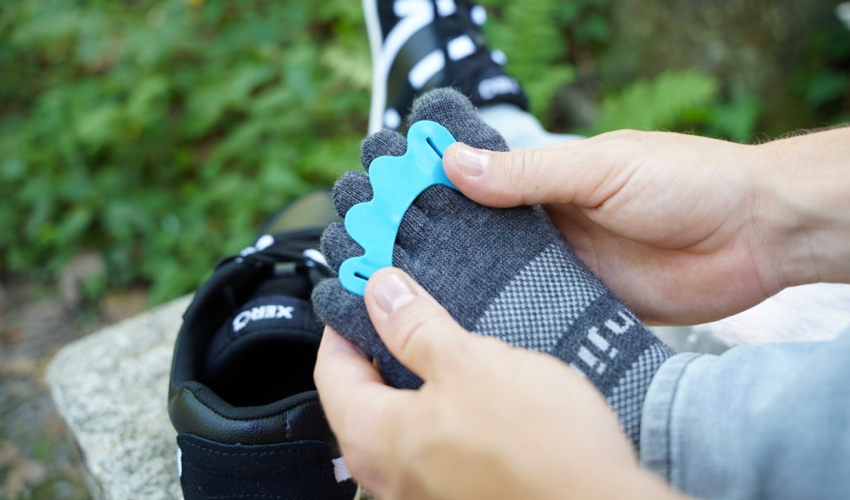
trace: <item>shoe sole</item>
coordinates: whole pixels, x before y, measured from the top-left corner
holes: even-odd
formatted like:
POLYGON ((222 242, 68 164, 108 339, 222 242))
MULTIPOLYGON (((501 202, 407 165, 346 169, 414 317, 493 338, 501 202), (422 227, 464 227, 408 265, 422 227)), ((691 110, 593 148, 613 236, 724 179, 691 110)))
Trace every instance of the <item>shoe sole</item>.
POLYGON ((381 79, 381 64, 379 63, 381 55, 382 38, 376 0, 362 0, 362 3, 371 53, 372 71, 372 94, 370 108, 368 131, 370 135, 382 129, 382 120, 386 98, 386 80, 381 79))
POLYGON ((381 28, 377 4, 377 0, 362 0, 364 15, 366 22, 371 54, 373 79, 368 132, 372 134, 381 130, 383 127, 387 101, 387 81, 392 67, 400 50, 417 32, 435 21, 433 7, 428 0, 399 0, 410 6, 408 15, 403 16, 388 34, 385 41, 381 28), (416 4, 421 4, 423 8, 416 8, 416 4))

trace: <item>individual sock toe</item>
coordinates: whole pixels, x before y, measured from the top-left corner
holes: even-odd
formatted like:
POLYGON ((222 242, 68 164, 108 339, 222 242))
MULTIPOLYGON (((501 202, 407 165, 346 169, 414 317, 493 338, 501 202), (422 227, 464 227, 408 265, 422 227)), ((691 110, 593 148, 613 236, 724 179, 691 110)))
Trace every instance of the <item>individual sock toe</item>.
POLYGON ((322 235, 320 242, 320 248, 328 264, 332 269, 337 270, 344 260, 354 256, 363 255, 364 251, 362 247, 354 241, 346 231, 343 223, 333 223, 326 228, 322 235))
POLYGON ((423 120, 430 120, 444 125, 459 142, 478 148, 496 151, 508 151, 508 147, 501 135, 480 119, 476 110, 469 100, 456 90, 449 88, 441 88, 429 92, 417 98, 414 102, 409 120, 411 124, 423 120))
MULTIPOLYGON (((437 235, 433 234, 433 226, 426 215, 415 204, 410 206, 405 214, 399 227, 395 243, 397 247, 405 248, 418 247, 419 243, 424 239, 434 239, 437 235)), ((397 265, 394 261, 394 265, 397 265)))
POLYGON ((373 196, 373 191, 368 176, 361 172, 347 171, 337 180, 332 189, 331 195, 332 201, 340 217, 344 218, 349 210, 355 205, 361 203, 371 200, 373 196))
POLYGON ((369 355, 374 357, 383 347, 368 317, 363 298, 345 291, 338 279, 327 279, 320 282, 314 289, 312 297, 315 311, 317 315, 325 320, 327 324, 339 332, 345 332, 347 338, 369 355))
POLYGON ((374 329, 365 307, 363 298, 353 294, 344 289, 339 280, 333 279, 327 279, 322 281, 314 288, 312 300, 316 314, 321 318, 325 318, 328 325, 338 332, 344 333, 347 339, 351 341, 377 362, 381 368, 382 375, 392 381, 400 387, 415 388, 420 386, 423 381, 392 356, 374 329))
POLYGON ((478 205, 454 189, 440 185, 430 186, 415 202, 414 206, 429 220, 432 225, 438 225, 453 221, 465 220, 471 218, 475 219, 478 205))
POLYGON ((383 130, 370 136, 364 140, 361 146, 361 164, 367 172, 371 166, 372 161, 381 156, 400 156, 404 155, 407 149, 407 142, 405 137, 395 132, 388 130, 383 130))

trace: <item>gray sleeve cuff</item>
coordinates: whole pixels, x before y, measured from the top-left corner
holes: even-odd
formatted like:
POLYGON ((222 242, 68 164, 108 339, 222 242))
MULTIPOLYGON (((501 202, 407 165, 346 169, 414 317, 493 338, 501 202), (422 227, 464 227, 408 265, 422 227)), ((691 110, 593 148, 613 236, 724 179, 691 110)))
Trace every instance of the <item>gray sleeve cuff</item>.
POLYGON ((642 410, 640 459, 643 466, 687 494, 706 499, 768 498, 772 499, 827 498, 846 499, 850 486, 850 406, 850 335, 850 331, 830 342, 784 343, 737 346, 720 355, 685 353, 672 357, 662 364, 649 386, 642 410))
POLYGON ((640 459, 642 466, 660 476, 669 482, 671 478, 671 434, 674 402, 679 382, 683 376, 688 365, 695 359, 703 355, 695 353, 681 353, 670 358, 664 362, 654 376, 646 394, 643 407, 641 425, 641 441, 640 459))

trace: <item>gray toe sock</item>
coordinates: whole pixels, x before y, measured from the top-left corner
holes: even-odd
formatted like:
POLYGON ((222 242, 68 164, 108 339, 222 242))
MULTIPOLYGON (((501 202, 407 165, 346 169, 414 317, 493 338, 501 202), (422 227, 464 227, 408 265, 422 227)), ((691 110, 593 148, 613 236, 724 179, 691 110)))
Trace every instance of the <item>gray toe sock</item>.
MULTIPOLYGON (((639 434, 641 407, 648 385, 659 365, 673 353, 644 327, 642 323, 576 257, 540 207, 500 209, 482 207, 446 186, 431 186, 419 196, 403 218, 394 249, 394 265, 406 271, 448 310, 463 327, 479 334, 497 337, 515 346, 552 354, 592 381, 618 414, 625 430, 637 445, 639 434)), ((395 387, 416 388, 422 381, 392 357, 377 335, 369 319, 362 298, 345 290, 337 279, 327 279, 314 290, 313 301, 317 313, 328 324, 377 360, 386 381, 395 387)), ((467 99, 451 89, 438 89, 421 96, 414 104, 410 121, 433 120, 445 126, 459 141, 478 148, 500 151, 508 150, 500 135, 481 121, 467 99)), ((342 217, 355 204, 370 200, 373 194, 366 174, 348 172, 335 185, 332 197, 342 217)), ((342 224, 334 224, 325 231, 321 247, 331 267, 338 271, 341 261, 364 252, 347 234, 342 224)), ((377 156, 405 154, 406 138, 394 132, 381 131, 363 142, 361 161, 366 169, 377 156)))

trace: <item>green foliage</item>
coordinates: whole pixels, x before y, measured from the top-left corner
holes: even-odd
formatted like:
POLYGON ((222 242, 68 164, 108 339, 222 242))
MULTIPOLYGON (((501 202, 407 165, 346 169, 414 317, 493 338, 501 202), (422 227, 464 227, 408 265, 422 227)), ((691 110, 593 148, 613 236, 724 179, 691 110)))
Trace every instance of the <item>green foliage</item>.
POLYGON ((705 111, 704 121, 707 127, 707 134, 713 137, 726 138, 739 142, 748 142, 756 129, 756 124, 762 110, 762 104, 760 100, 748 93, 743 93, 726 102, 719 102, 715 103, 705 111))
MULTIPOLYGON (((366 128, 371 74, 367 39, 359 1, 333 0, 313 3, 290 0, 136 0, 17 0, 0 6, 0 252, 0 269, 48 278, 75 255, 90 248, 100 251, 108 264, 108 282, 89 282, 85 293, 94 296, 108 286, 148 283, 153 303, 192 290, 208 275, 215 260, 246 245, 263 219, 296 195, 330 183, 344 170, 357 167, 358 144, 366 128)), ((611 52, 616 33, 612 0, 481 0, 491 15, 485 28, 491 45, 508 53, 508 70, 522 83, 531 99, 532 111, 549 127, 572 110, 559 108, 566 87, 577 89, 598 113, 588 134, 625 127, 687 131, 742 141, 750 140, 768 110, 765 97, 747 88, 736 88, 721 76, 686 67, 661 69, 636 79, 633 66, 605 77, 599 70, 624 59, 611 52)), ((812 57, 790 80, 812 123, 826 125, 850 119, 850 36, 837 22, 808 43, 812 57)))
POLYGON ((602 103, 600 115, 592 130, 587 133, 591 135, 624 128, 644 130, 670 130, 685 131, 743 142, 749 141, 754 132, 761 109, 761 102, 750 94, 740 93, 726 100, 720 96, 721 85, 716 77, 693 70, 684 71, 668 70, 652 80, 637 80, 618 93, 605 96, 602 103))
POLYGON ((302 2, 253 1, 249 2, 91 2, 67 0, 22 0, 0 8, 0 104, 0 232, 0 266, 32 273, 51 273, 83 248, 101 249, 108 262, 111 284, 151 283, 154 302, 194 289, 220 256, 246 245, 262 218, 296 195, 330 183, 342 171, 357 166, 357 150, 368 107, 369 61, 359 5, 337 0, 314 7, 302 2))
POLYGON ((715 98, 718 90, 718 82, 710 76, 693 71, 668 71, 651 81, 636 81, 621 92, 607 97, 603 99, 601 113, 592 133, 596 133, 625 128, 649 130, 668 129, 680 122, 688 113, 709 103, 715 98))
POLYGON ((850 59, 850 35, 836 20, 833 24, 820 31, 809 43, 812 56, 805 67, 799 68, 794 77, 794 87, 807 105, 824 119, 824 125, 833 125, 850 121, 850 59), (834 110, 841 109, 843 104, 844 112, 836 114, 834 110))

